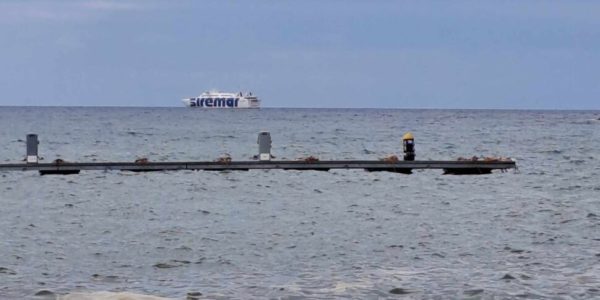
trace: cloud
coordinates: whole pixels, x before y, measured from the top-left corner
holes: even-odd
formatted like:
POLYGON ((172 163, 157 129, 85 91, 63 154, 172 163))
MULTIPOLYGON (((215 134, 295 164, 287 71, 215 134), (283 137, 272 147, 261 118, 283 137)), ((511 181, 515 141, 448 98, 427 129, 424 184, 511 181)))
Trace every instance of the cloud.
POLYGON ((111 0, 94 0, 92 1, 88 1, 81 4, 81 6, 85 9, 100 11, 120 11, 141 10, 150 6, 146 5, 143 5, 142 2, 113 1, 111 0))
POLYGON ((36 1, 4 1, 0 2, 0 23, 15 23, 44 22, 67 21, 83 21, 96 19, 110 13, 133 11, 137 11, 151 8, 155 6, 150 2, 115 1, 111 0, 91 0, 87 1, 58 1, 54 2, 36 1))

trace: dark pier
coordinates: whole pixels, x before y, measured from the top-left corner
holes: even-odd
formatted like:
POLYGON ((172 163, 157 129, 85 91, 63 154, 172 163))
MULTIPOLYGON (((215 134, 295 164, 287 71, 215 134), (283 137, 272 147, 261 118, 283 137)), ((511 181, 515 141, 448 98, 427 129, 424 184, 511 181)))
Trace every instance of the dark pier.
POLYGON ((399 160, 395 155, 379 160, 334 160, 322 161, 312 156, 301 160, 272 160, 271 149, 271 135, 267 132, 261 132, 258 137, 259 153, 254 161, 233 161, 228 157, 213 161, 152 162, 145 159, 139 159, 134 162, 69 162, 58 159, 51 163, 39 163, 37 135, 31 134, 27 136, 27 152, 26 163, 0 164, 0 172, 7 171, 38 171, 42 175, 59 174, 64 175, 77 174, 82 170, 95 170, 106 171, 110 170, 142 172, 186 170, 223 171, 239 171, 276 169, 289 170, 305 170, 328 171, 332 169, 363 169, 370 172, 376 172, 381 171, 411 174, 413 169, 439 169, 444 170, 444 174, 467 175, 488 174, 495 170, 516 169, 516 162, 510 159, 476 159, 449 161, 442 160, 426 161, 415 160, 414 139, 410 133, 403 136, 404 160, 399 160))
POLYGON ((42 174, 75 174, 82 170, 98 170, 103 171, 112 170, 142 172, 159 171, 192 170, 219 171, 239 171, 275 169, 292 170, 309 170, 328 171, 332 169, 364 169, 368 171, 383 171, 403 173, 407 173, 414 169, 443 169, 447 173, 458 174, 462 172, 466 174, 486 174, 495 169, 509 169, 517 167, 514 161, 404 161, 392 162, 361 160, 337 160, 335 161, 318 161, 314 162, 298 161, 247 161, 215 162, 192 161, 172 162, 146 162, 142 163, 128 162, 70 162, 29 164, 25 163, 15 164, 0 164, 0 171, 38 171, 42 174))

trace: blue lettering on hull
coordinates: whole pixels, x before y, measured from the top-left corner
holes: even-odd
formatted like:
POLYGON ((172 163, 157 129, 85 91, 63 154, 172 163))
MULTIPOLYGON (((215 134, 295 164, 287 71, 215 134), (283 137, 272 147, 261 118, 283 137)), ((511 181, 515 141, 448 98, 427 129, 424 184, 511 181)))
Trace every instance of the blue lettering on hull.
POLYGON ((238 107, 239 98, 190 98, 190 107, 208 107, 212 108, 213 107, 238 107))

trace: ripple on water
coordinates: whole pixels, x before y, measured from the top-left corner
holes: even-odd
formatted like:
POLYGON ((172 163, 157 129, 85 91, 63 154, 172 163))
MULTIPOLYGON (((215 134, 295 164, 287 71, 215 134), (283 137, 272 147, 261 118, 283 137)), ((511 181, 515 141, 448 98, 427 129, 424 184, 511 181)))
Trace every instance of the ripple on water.
POLYGON ((35 173, 1 173, 2 206, 0 253, 12 254, 0 256, 0 294, 9 299, 30 298, 44 282, 46 290, 60 295, 88 287, 98 290, 124 290, 157 296, 215 298, 290 298, 338 296, 344 298, 403 297, 389 292, 395 288, 412 292, 405 297, 500 298, 535 297, 598 298, 598 232, 600 205, 597 200, 600 150, 600 131, 580 121, 598 117, 586 112, 540 112, 408 110, 288 110, 268 109, 238 113, 176 109, 36 108, 0 108, 0 124, 12 128, 1 132, 0 159, 11 163, 22 159, 24 136, 30 132, 40 133, 40 154, 50 161, 59 156, 70 161, 132 161, 141 155, 151 160, 211 160, 226 152, 235 160, 255 156, 257 132, 266 128, 274 134, 273 152, 279 159, 313 156, 321 158, 376 159, 400 151, 400 137, 404 131, 413 131, 417 139, 417 159, 448 159, 478 155, 516 156, 521 171, 469 177, 442 176, 437 171, 416 171, 411 175, 341 170, 328 172, 262 171, 212 173, 199 171, 134 174, 126 172, 83 172, 75 177, 40 177, 35 173), (189 294, 188 286, 196 286, 202 295, 189 294))

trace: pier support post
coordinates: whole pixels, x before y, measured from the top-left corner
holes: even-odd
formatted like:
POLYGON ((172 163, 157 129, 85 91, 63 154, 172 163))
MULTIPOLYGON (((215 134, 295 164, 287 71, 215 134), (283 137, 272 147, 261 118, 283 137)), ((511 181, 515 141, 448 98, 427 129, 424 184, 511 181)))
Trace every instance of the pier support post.
POLYGON ((259 148, 259 160, 262 161, 267 161, 271 160, 271 146, 272 142, 271 137, 269 132, 265 131, 261 131, 258 135, 258 139, 257 141, 259 148))
POLYGON ((28 134, 26 137, 26 162, 29 164, 34 164, 38 163, 38 144, 39 146, 38 136, 35 134, 28 134))
POLYGON ((404 159, 406 161, 414 161, 415 157, 415 148, 414 139, 413 135, 409 132, 403 136, 403 141, 404 159))

